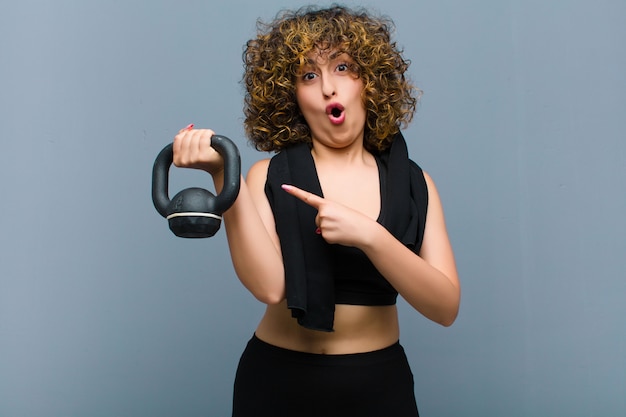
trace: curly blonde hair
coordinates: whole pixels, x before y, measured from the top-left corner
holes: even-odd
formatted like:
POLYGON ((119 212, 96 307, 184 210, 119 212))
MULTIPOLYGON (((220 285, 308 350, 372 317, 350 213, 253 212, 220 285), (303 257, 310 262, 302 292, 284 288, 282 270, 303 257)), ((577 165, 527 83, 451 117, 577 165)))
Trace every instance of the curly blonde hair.
POLYGON ((355 63, 353 70, 364 83, 363 102, 367 113, 364 140, 364 146, 373 153, 387 149, 393 139, 393 135, 412 120, 420 92, 408 80, 405 74, 410 62, 402 57, 402 52, 391 39, 391 34, 394 29, 393 23, 385 17, 374 17, 364 10, 352 10, 342 6, 334 5, 329 8, 318 9, 314 6, 307 6, 295 11, 281 11, 271 23, 257 22, 258 36, 247 42, 243 56, 245 69, 243 79, 246 89, 244 102, 245 130, 247 137, 258 151, 278 151, 294 143, 311 142, 310 129, 298 107, 295 90, 296 77, 310 52, 316 50, 336 50, 347 53, 355 63))

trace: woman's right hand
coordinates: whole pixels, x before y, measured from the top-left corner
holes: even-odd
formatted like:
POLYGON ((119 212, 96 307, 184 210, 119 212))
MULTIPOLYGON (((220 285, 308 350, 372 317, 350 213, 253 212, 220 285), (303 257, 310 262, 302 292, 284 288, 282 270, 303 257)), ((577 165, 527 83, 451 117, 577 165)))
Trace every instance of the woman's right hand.
POLYGON ((189 168, 204 170, 213 176, 222 172, 224 168, 224 160, 220 154, 211 146, 211 138, 215 134, 213 130, 209 129, 193 129, 193 123, 185 128, 181 129, 175 137, 173 144, 173 162, 175 166, 189 168))

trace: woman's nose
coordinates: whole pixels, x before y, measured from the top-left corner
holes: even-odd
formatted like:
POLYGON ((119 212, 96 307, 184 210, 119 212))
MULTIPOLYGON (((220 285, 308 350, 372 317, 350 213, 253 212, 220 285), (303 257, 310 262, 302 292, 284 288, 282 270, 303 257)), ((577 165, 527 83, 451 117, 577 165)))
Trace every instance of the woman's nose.
POLYGON ((336 95, 335 85, 328 79, 324 79, 322 82, 322 91, 324 96, 328 98, 332 97, 332 96, 336 95))

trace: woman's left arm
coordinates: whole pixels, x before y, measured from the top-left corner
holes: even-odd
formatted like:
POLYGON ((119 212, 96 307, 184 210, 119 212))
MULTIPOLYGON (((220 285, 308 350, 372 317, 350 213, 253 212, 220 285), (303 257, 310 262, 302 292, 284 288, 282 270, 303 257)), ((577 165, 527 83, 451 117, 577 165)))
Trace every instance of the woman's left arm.
POLYGON ((460 286, 452 248, 448 236, 441 201, 434 183, 428 174, 424 172, 428 190, 429 200, 423 240, 419 256, 408 248, 379 223, 359 212, 342 205, 289 185, 282 186, 286 191, 318 210, 316 221, 322 235, 327 242, 357 247, 363 251, 379 271, 408 303, 427 318, 444 326, 450 326, 457 317, 460 301, 460 286))
POLYGON ((456 319, 460 303, 460 285, 452 247, 447 232, 443 210, 439 194, 431 177, 425 171, 424 174, 428 188, 429 201, 423 241, 419 256, 414 253, 394 237, 383 227, 375 222, 368 227, 369 232, 364 234, 366 238, 360 246, 372 262, 408 303, 426 317, 444 326, 450 326, 456 319))

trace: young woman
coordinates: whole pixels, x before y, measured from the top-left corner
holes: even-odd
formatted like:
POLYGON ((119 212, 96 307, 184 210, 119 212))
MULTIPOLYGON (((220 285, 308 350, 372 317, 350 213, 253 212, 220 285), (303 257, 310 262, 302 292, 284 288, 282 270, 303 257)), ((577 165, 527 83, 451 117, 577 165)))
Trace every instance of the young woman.
MULTIPOLYGON (((441 202, 432 179, 409 159, 401 128, 413 119, 417 92, 405 75, 408 64, 391 38, 392 21, 362 11, 334 6, 320 10, 312 7, 281 13, 271 24, 259 25, 258 37, 248 42, 245 53, 245 124, 247 136, 258 150, 276 152, 273 157, 256 162, 251 168, 235 203, 223 216, 233 264, 241 282, 267 309, 241 358, 234 387, 233 416, 275 417, 286 416, 344 416, 409 417, 418 415, 411 370, 400 342, 396 301, 398 293, 422 315, 447 327, 454 322, 459 308, 460 288, 452 249, 447 234, 441 202)), ((223 160, 210 146, 213 130, 188 127, 180 131, 174 141, 174 162, 176 166, 203 169, 211 174, 218 193, 223 183, 223 160)))

